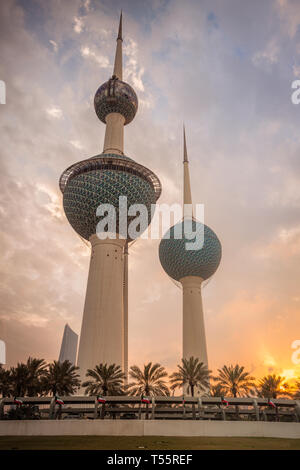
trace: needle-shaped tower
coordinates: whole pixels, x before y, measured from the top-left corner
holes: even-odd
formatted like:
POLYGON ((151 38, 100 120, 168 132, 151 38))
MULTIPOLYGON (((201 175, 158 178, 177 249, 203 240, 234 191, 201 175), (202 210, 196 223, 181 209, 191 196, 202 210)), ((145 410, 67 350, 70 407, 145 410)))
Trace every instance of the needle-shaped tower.
POLYGON ((126 197, 128 207, 134 204, 144 204, 148 211, 148 225, 151 220, 151 205, 155 204, 161 193, 161 183, 152 171, 136 162, 124 154, 124 126, 132 121, 138 109, 138 101, 136 93, 130 85, 122 80, 122 15, 121 13, 117 42, 113 74, 111 78, 99 87, 95 95, 94 102, 95 111, 98 117, 106 126, 103 153, 76 163, 65 170, 60 179, 60 187, 63 194, 63 205, 66 216, 73 229, 83 238, 91 242, 91 256, 77 362, 80 369, 81 377, 84 378, 87 369, 94 368, 96 364, 104 363, 120 365, 123 370, 127 369, 128 346, 127 303, 127 246, 130 241, 127 234, 128 225, 133 218, 128 217, 125 233, 123 225, 120 221, 119 200, 121 196, 126 197), (115 209, 116 219, 116 238, 101 239, 96 232, 97 224, 101 218, 97 215, 97 209, 104 204, 112 205, 115 209))
POLYGON ((184 130, 184 155, 183 164, 184 168, 183 195, 183 219, 168 230, 160 242, 159 251, 160 262, 166 273, 173 279, 182 285, 183 297, 183 349, 182 358, 187 359, 193 356, 197 358, 207 366, 208 362, 205 330, 202 301, 202 283, 213 275, 219 266, 222 253, 221 244, 216 234, 207 226, 196 220, 193 215, 192 204, 192 198, 186 142, 185 129, 184 130), (203 241, 203 246, 199 249, 187 249, 188 244, 195 243, 197 239, 203 241), (191 222, 185 225, 185 221, 191 222))

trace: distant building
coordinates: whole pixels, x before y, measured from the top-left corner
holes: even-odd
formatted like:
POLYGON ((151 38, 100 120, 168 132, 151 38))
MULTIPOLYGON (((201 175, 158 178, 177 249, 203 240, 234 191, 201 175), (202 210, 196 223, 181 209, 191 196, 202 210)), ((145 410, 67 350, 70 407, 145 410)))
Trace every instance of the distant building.
POLYGON ((63 362, 68 359, 71 363, 75 365, 76 361, 77 350, 78 336, 69 326, 70 325, 66 324, 64 330, 64 332, 61 347, 58 362, 63 362))
POLYGON ((3 364, 3 365, 6 364, 6 345, 4 341, 0 340, 0 365, 3 364))

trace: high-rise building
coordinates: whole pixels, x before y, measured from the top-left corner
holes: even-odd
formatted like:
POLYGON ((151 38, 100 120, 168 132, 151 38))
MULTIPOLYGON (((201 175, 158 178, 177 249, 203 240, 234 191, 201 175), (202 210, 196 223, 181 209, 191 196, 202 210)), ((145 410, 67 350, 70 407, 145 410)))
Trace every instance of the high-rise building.
POLYGON ((196 220, 193 215, 191 190, 185 131, 184 129, 184 157, 183 161, 184 169, 183 220, 171 227, 164 236, 160 243, 159 250, 160 261, 166 273, 173 279, 182 285, 183 297, 183 349, 182 356, 185 360, 191 357, 197 358, 207 366, 208 362, 205 329, 202 302, 202 283, 213 275, 219 266, 222 253, 221 244, 215 233, 207 226, 196 220), (201 249, 187 249, 187 245, 196 241, 196 237, 204 242, 201 249), (187 222, 185 230, 184 222, 190 220, 190 226, 187 222), (197 234, 191 239, 192 233, 197 234))
POLYGON ((6 364, 6 344, 5 342, 7 338, 6 337, 6 330, 4 320, 0 320, 0 338, 4 338, 2 339, 0 339, 0 366, 2 363, 2 365, 6 364))
POLYGON ((5 365, 6 363, 6 345, 4 341, 2 340, 0 340, 0 365, 5 365))
POLYGON ((63 194, 63 205, 67 219, 76 232, 91 243, 91 257, 81 331, 77 364, 80 368, 81 377, 84 378, 86 370, 100 363, 117 364, 125 371, 128 367, 127 336, 128 332, 127 315, 127 246, 130 239, 127 233, 128 225, 135 217, 128 217, 124 228, 119 216, 119 198, 123 196, 127 197, 127 205, 142 204, 148 208, 148 225, 152 218, 151 205, 155 204, 161 193, 161 183, 153 172, 125 155, 123 150, 124 126, 132 121, 138 109, 138 100, 135 92, 131 86, 122 80, 122 14, 120 19, 113 74, 111 78, 99 87, 95 95, 94 105, 97 116, 106 126, 103 153, 72 165, 64 171, 60 179, 60 187, 63 194), (97 224, 101 219, 97 210, 100 206, 105 208, 104 204, 110 204, 115 208, 116 238, 104 238, 98 236, 97 224))
POLYGON ((66 324, 64 330, 59 357, 58 361, 62 363, 66 360, 70 361, 71 363, 75 365, 76 361, 77 349, 78 339, 78 335, 72 330, 68 324, 66 324))

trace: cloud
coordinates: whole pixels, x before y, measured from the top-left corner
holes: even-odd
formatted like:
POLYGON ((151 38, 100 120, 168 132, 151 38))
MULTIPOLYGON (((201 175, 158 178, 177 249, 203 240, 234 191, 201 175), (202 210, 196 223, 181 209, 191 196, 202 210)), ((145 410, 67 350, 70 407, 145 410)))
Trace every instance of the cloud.
POLYGON ((277 5, 278 13, 282 21, 283 30, 292 38, 294 38, 297 32, 300 22, 300 11, 299 4, 297 0, 277 0, 277 5))
POLYGON ((84 0, 83 4, 85 9, 86 9, 87 12, 89 12, 91 7, 91 0, 84 0))
POLYGON ((98 65, 103 68, 108 68, 110 64, 109 65, 109 61, 107 57, 96 53, 93 51, 87 46, 82 46, 81 49, 81 55, 86 58, 89 58, 95 61, 97 64, 98 65))
POLYGON ((252 58, 253 63, 257 66, 264 65, 272 65, 277 63, 279 59, 279 54, 280 50, 278 45, 275 39, 271 39, 268 43, 264 49, 255 53, 252 58))
POLYGON ((144 69, 138 65, 138 48, 137 43, 133 40, 129 38, 124 48, 124 53, 127 57, 126 66, 125 70, 124 77, 126 81, 131 81, 133 86, 139 91, 144 92, 144 87, 142 77, 144 73, 144 69))
POLYGON ((76 140, 72 140, 71 139, 70 144, 77 149, 82 150, 83 148, 83 147, 80 141, 76 140))
POLYGON ((75 17, 74 18, 74 24, 73 28, 75 32, 79 34, 83 31, 84 25, 84 23, 83 18, 75 17))
POLYGON ((52 106, 54 107, 47 108, 46 111, 48 115, 52 117, 57 119, 61 119, 63 117, 63 113, 61 109, 58 107, 52 106))
POLYGON ((48 199, 46 203, 42 204, 49 212, 52 216, 56 218, 61 219, 63 218, 63 213, 61 205, 61 201, 57 195, 57 193, 52 190, 45 185, 41 183, 37 183, 36 186, 38 193, 40 193, 46 195, 48 199))
POLYGON ((296 64, 298 65, 293 65, 293 72, 294 76, 299 78, 300 76, 300 65, 296 64))
POLYGON ((56 52, 58 51, 58 45, 55 41, 51 40, 49 40, 49 42, 53 47, 53 51, 56 52))

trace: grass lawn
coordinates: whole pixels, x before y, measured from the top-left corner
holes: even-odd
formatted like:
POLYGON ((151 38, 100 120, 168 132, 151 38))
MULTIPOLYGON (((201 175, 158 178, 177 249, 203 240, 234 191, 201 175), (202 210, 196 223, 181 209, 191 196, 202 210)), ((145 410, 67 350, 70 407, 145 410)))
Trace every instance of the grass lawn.
POLYGON ((239 449, 296 450, 300 450, 300 439, 294 439, 231 437, 227 438, 221 437, 179 437, 149 436, 145 437, 111 436, 27 436, 18 437, 14 436, 0 436, 0 450, 89 450, 138 450, 142 449, 149 450, 196 450, 239 449))

